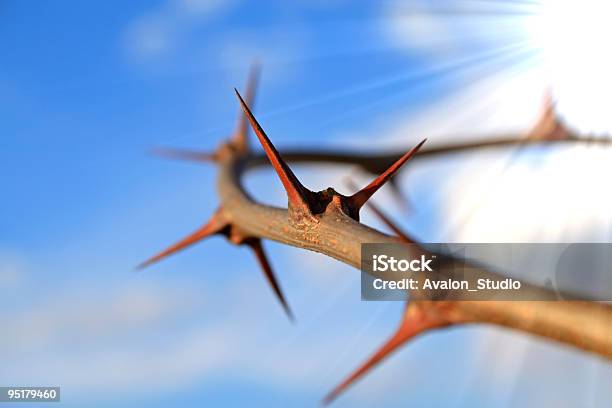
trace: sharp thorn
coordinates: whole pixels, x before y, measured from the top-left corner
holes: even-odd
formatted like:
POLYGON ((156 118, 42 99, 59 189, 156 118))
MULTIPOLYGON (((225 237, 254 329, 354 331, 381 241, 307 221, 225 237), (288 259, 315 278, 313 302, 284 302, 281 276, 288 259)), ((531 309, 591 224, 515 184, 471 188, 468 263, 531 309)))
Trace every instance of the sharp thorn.
POLYGON ((157 156, 167 158, 179 160, 183 160, 197 162, 211 162, 217 159, 216 155, 213 153, 202 152, 191 150, 168 148, 151 148, 151 153, 157 156))
POLYGON ((266 255, 262 245, 261 239, 250 239, 245 242, 254 252, 258 261, 267 280, 288 317, 292 322, 296 322, 294 316, 288 304, 266 255))
MULTIPOLYGON (((240 110, 238 124, 233 140, 233 141, 237 148, 244 152, 249 151, 248 132, 248 118, 246 114, 240 110)), ((259 81, 260 71, 260 65, 255 61, 251 66, 247 83, 245 97, 247 105, 252 108, 254 106, 254 102, 257 85, 259 81)))
POLYGON ((330 403, 349 387, 366 374, 374 367, 408 341, 418 335, 429 329, 446 326, 450 323, 423 312, 423 306, 417 301, 412 301, 407 304, 402 321, 399 327, 393 335, 364 363, 337 386, 324 398, 323 403, 326 405, 330 403))
POLYGON ((528 137, 537 140, 554 140, 567 139, 572 137, 571 133, 565 126, 560 119, 556 111, 556 105, 553 99, 552 93, 549 89, 545 94, 540 117, 535 125, 528 134, 528 137))
POLYGON ((290 205, 301 207, 305 209, 309 208, 307 195, 310 193, 300 182, 282 158, 260 125, 257 121, 237 90, 234 89, 242 108, 247 116, 266 154, 275 170, 280 178, 283 185, 287 193, 290 205))
POLYGON ((349 199, 351 203, 357 210, 363 206, 367 200, 395 174, 409 159, 415 155, 427 139, 425 139, 399 159, 384 172, 380 175, 368 185, 350 197, 349 199))
POLYGON ((333 389, 323 400, 323 404, 327 405, 337 398, 342 393, 384 359, 392 353, 399 347, 412 337, 412 331, 407 323, 407 320, 404 319, 399 328, 370 358, 333 389))
POLYGON ((206 238, 219 232, 228 225, 220 216, 218 211, 211 219, 209 222, 191 234, 164 250, 138 265, 136 269, 142 269, 149 266, 194 244, 206 238))

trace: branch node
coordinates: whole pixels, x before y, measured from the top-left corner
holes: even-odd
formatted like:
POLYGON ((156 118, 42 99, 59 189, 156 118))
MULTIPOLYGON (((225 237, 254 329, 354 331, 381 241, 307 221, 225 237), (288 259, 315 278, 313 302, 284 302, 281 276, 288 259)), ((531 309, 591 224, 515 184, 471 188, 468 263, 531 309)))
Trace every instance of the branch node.
POLYGON ((295 321, 294 317, 282 292, 276 277, 265 254, 260 238, 254 237, 245 232, 239 227, 231 223, 226 219, 221 210, 217 210, 208 223, 177 243, 164 250, 137 266, 138 270, 144 268, 184 249, 212 235, 218 234, 223 235, 232 243, 236 245, 246 245, 254 252, 267 280, 290 320, 295 321))

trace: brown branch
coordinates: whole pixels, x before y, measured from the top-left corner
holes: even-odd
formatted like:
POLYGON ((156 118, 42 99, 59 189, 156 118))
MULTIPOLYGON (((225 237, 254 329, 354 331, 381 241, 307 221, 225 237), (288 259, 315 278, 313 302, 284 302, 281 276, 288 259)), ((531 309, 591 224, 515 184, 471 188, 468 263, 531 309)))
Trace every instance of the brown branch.
MULTIPOLYGON (((384 175, 375 183, 377 188, 409 158, 416 150, 406 155, 405 151, 374 154, 364 154, 342 151, 301 150, 279 153, 249 110, 247 103, 241 100, 242 107, 265 150, 265 155, 250 153, 245 137, 246 131, 241 120, 237 136, 231 139, 212 154, 184 151, 174 152, 174 157, 199 161, 203 159, 216 162, 218 167, 217 190, 220 200, 220 208, 213 219, 223 220, 212 232, 208 227, 149 261, 157 260, 212 233, 220 233, 236 244, 247 244, 253 248, 272 287, 286 311, 291 316, 289 309, 260 246, 260 239, 268 239, 296 247, 319 252, 357 268, 361 266, 361 245, 367 243, 403 243, 406 238, 386 235, 359 222, 359 208, 366 200, 359 200, 359 206, 355 206, 351 197, 343 196, 331 188, 318 192, 312 192, 302 185, 286 163, 291 162, 355 164, 372 173, 384 175), (256 202, 246 193, 241 184, 241 178, 245 172, 254 167, 271 164, 278 173, 288 194, 288 209, 273 207, 256 202)), ((482 323, 498 325, 553 340, 612 359, 612 306, 608 304, 583 301, 438 301, 416 300, 409 303, 399 329, 377 353, 352 375, 329 394, 326 401, 330 401, 362 375, 409 339, 433 329, 459 324, 482 323)), ((420 158, 479 149, 539 144, 566 143, 610 143, 609 139, 576 137, 566 130, 548 108, 543 119, 526 138, 513 135, 485 140, 424 147, 415 156, 420 158)), ((542 299, 556 299, 555 294, 543 288, 529 288, 542 299)), ((491 271, 471 267, 484 276, 499 277, 491 271)), ((164 149, 164 154, 172 155, 173 151, 164 149)), ((392 228, 398 235, 402 230, 392 228)), ((421 300, 418 293, 410 293, 421 300)))
MULTIPOLYGON (((457 141, 451 141, 436 145, 430 144, 421 148, 415 154, 415 159, 424 158, 431 158, 443 155, 513 147, 566 145, 612 145, 612 138, 589 135, 579 135, 570 130, 558 116, 551 95, 547 94, 544 99, 541 114, 536 124, 526 133, 509 133, 470 141, 468 137, 456 137, 457 141)), ((409 149, 405 147, 384 152, 370 153, 331 148, 314 149, 307 148, 287 149, 279 153, 287 163, 326 163, 355 165, 372 174, 380 174, 397 162, 409 149)), ((211 153, 185 149, 165 148, 156 148, 153 153, 163 157, 196 162, 211 162, 217 159, 217 152, 211 153)), ((245 140, 247 133, 244 127, 246 115, 241 115, 237 134, 233 138, 233 144, 241 147, 248 144, 245 140)), ((251 152, 247 166, 266 166, 270 164, 265 154, 251 152)), ((253 88, 258 73, 256 65, 251 72, 247 93, 246 106, 252 107, 250 100, 255 92, 253 88)))
MULTIPOLYGON (((483 140, 452 142, 424 147, 415 155, 415 159, 422 159, 457 153, 513 147, 528 146, 575 145, 579 144, 600 145, 612 145, 612 139, 597 137, 573 137, 564 139, 550 140, 531 138, 522 140, 520 134, 510 134, 505 136, 483 140)), ((281 150, 281 154, 286 161, 292 163, 327 163, 356 165, 373 174, 377 174, 383 171, 400 158, 407 149, 399 148, 393 151, 377 153, 366 153, 355 151, 335 149, 311 149, 305 148, 296 150, 292 149, 281 150)), ((260 155, 253 158, 253 165, 266 165, 264 157, 260 155)))
MULTIPOLYGON (((612 139, 593 136, 572 136, 561 139, 546 139, 536 134, 532 137, 526 138, 519 133, 499 136, 483 140, 460 141, 422 147, 413 159, 419 159, 432 158, 449 154, 516 147, 567 145, 598 145, 607 146, 612 145, 612 139)), ((352 151, 348 149, 337 149, 333 148, 323 149, 299 148, 301 149, 281 149, 280 154, 287 163, 304 163, 308 164, 327 163, 345 165, 355 165, 372 174, 380 174, 404 155, 408 148, 400 148, 390 151, 375 153, 364 153, 360 151, 352 151)), ((163 148, 158 148, 152 151, 162 157, 195 162, 210 162, 213 153, 183 149, 163 148)), ((269 163, 265 154, 252 153, 247 165, 251 167, 267 166, 269 163)))
MULTIPOLYGON (((242 175, 258 158, 252 155, 240 156, 228 145, 221 149, 217 187, 223 212, 233 225, 238 225, 251 236, 273 240, 281 243, 322 253, 359 269, 361 263, 360 254, 361 245, 367 243, 397 243, 402 242, 399 238, 386 235, 358 222, 349 215, 342 206, 343 196, 330 189, 326 190, 331 196, 324 210, 305 222, 299 223, 291 222, 292 216, 287 210, 257 203, 243 190, 240 180, 242 175)), ((441 301, 427 303, 428 310, 449 325, 472 323, 487 323, 514 329, 553 340, 612 359, 612 306, 602 303, 582 301, 441 301)), ((555 299, 555 294, 540 288, 534 288, 542 299, 555 299)), ((423 324, 421 329, 409 337, 440 325, 423 324)), ((493 273, 483 269, 484 276, 493 273)))
MULTIPOLYGON (((289 214, 287 210, 257 203, 251 199, 241 186, 240 178, 248 163, 249 158, 240 158, 228 153, 219 164, 217 187, 224 215, 235 225, 239 225, 252 236, 269 239, 296 247, 322 253, 359 269, 361 245, 367 243, 401 243, 401 239, 384 234, 354 220, 342 212, 338 206, 330 203, 325 212, 316 216, 316 221, 306 226, 297 226, 289 222, 289 214)), ((490 323, 523 331, 559 341, 612 359, 612 306, 603 303, 572 301, 456 301, 445 311, 454 321, 490 323)), ((445 302, 432 302, 433 307, 442 306, 445 302)))

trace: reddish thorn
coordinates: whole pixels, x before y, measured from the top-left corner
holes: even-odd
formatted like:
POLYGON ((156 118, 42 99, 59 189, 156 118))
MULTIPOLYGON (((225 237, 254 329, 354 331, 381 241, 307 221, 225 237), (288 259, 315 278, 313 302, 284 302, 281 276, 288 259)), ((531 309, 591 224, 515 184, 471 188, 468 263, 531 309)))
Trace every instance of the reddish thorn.
MULTIPOLYGON (((249 148, 248 135, 248 118, 246 114, 240 110, 238 124, 233 141, 237 148, 243 152, 247 152, 249 148)), ((246 103, 249 107, 253 107, 255 95, 260 73, 260 68, 259 64, 255 62, 251 66, 246 88, 246 103)))
POLYGON ((188 236, 137 266, 137 269, 142 269, 166 257, 176 253, 206 238, 219 232, 228 225, 226 221, 222 219, 218 211, 210 220, 209 222, 188 236))
POLYGON ((304 187, 284 161, 259 124, 237 90, 235 89, 236 94, 240 102, 241 106, 248 118, 266 154, 275 170, 279 176, 288 196, 289 204, 307 209, 309 209, 307 195, 310 192, 304 187))
POLYGON ((216 154, 212 153, 202 152, 197 151, 180 149, 168 148, 153 148, 151 151, 153 154, 161 157, 180 160, 184 160, 198 162, 209 162, 217 160, 216 154))
MULTIPOLYGON (((392 221, 390 217, 385 214, 378 206, 371 202, 367 202, 365 205, 388 227, 403 241, 407 243, 415 243, 416 241, 408 236, 402 229, 398 227, 396 223, 392 221)), ((345 181, 348 187, 353 190, 357 189, 355 183, 350 179, 346 179, 345 181)))
POLYGON ((447 326, 449 323, 438 318, 435 315, 424 313, 418 301, 408 303, 401 323, 397 330, 371 357, 348 377, 331 391, 322 401, 326 405, 330 403, 365 374, 409 340, 431 328, 447 326))
POLYGON ((248 239, 245 243, 253 250, 262 269, 267 280, 290 320, 294 323, 295 319, 294 316, 283 294, 276 277, 265 253, 260 239, 248 239))
POLYGON ((393 176, 409 159, 417 153, 421 146, 425 143, 427 139, 425 139, 398 160, 383 173, 370 183, 370 184, 351 196, 349 199, 351 203, 357 210, 362 207, 369 198, 393 176))
POLYGON ((571 137, 570 133, 558 117, 555 104, 550 89, 545 93, 542 111, 541 115, 536 124, 529 133, 530 137, 537 140, 556 140, 567 139, 571 137))

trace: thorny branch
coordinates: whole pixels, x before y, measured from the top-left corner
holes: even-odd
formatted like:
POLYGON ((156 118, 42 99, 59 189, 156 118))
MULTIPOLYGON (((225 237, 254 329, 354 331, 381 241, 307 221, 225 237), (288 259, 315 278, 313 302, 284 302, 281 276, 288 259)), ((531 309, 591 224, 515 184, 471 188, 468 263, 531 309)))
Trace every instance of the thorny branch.
MULTIPOLYGON (((261 245, 261 240, 266 239, 322 253, 359 269, 361 244, 414 242, 377 207, 372 209, 397 236, 389 236, 359 222, 359 211, 369 198, 411 158, 486 148, 539 143, 610 143, 607 139, 579 137, 566 130, 555 116, 552 104, 547 105, 541 121, 526 137, 510 136, 474 142, 421 148, 425 140, 403 155, 395 153, 365 155, 339 151, 299 151, 279 153, 251 112, 256 73, 252 73, 245 102, 236 91, 245 115, 241 115, 237 130, 233 137, 211 154, 196 152, 164 149, 159 153, 177 158, 200 161, 214 161, 218 166, 217 189, 220 200, 219 208, 208 223, 191 235, 140 265, 147 266, 213 234, 225 235, 233 244, 246 245, 254 251, 268 281, 288 316, 292 315, 261 245), (331 188, 318 192, 311 191, 302 185, 286 162, 324 162, 356 164, 372 173, 381 174, 367 186, 350 196, 344 196, 331 188), (288 209, 283 209, 261 204, 252 199, 242 187, 241 178, 248 169, 270 163, 279 176, 288 196, 288 209), (246 117, 250 123, 264 149, 265 155, 253 153, 248 146, 246 117)), ((414 295, 413 300, 408 302, 401 322, 395 334, 364 364, 329 393, 324 402, 330 402, 371 368, 409 340, 428 331, 449 326, 472 323, 492 324, 540 336, 612 359, 612 306, 604 303, 576 301, 430 301, 414 295)), ((545 289, 533 287, 541 299, 554 299, 555 295, 545 289)), ((484 276, 496 275, 492 271, 480 270, 484 276)))

